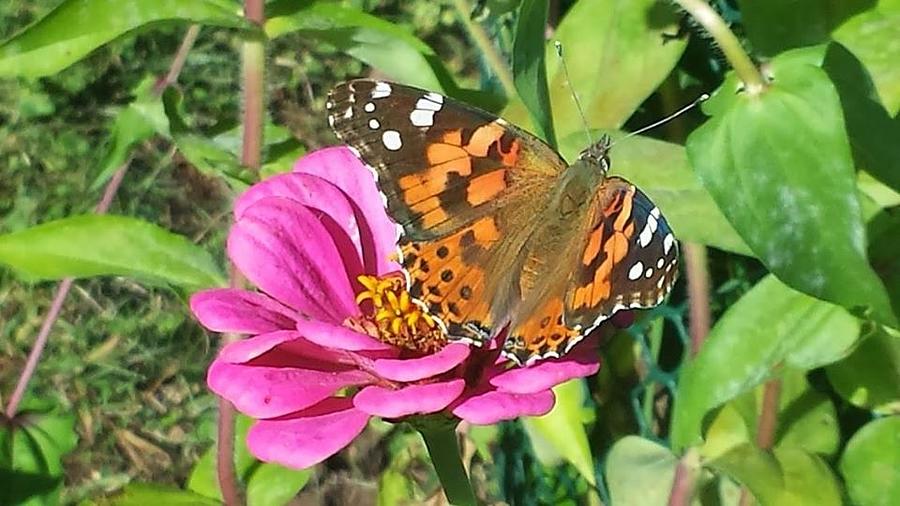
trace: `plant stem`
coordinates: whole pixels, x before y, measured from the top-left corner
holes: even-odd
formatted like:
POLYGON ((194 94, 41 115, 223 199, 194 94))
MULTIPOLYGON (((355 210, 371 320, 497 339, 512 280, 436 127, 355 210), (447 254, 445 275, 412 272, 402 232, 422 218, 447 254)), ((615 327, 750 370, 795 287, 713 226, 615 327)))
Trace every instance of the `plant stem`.
MULTIPOLYGON (((49 335, 59 316, 63 305, 74 282, 73 278, 67 277, 62 280, 58 286, 49 310, 45 317, 16 385, 7 405, 5 412, 6 416, 11 419, 15 416, 47 343, 49 335)), ((177 81, 178 76, 182 69, 187 55, 194 43, 199 32, 199 25, 192 25, 188 30, 175 56, 165 77, 157 82, 154 88, 154 94, 159 97, 167 87, 177 81)), ((130 164, 130 158, 117 169, 106 185, 102 197, 93 211, 97 214, 106 214, 122 182, 130 164)))
POLYGON ((513 77, 509 66, 499 52, 496 46, 490 39, 483 27, 471 18, 472 6, 468 0, 452 0, 452 3, 457 11, 467 32, 481 52, 486 61, 498 79, 508 98, 515 97, 517 93, 513 77))
POLYGON ((687 274, 689 309, 689 322, 691 342, 691 357, 695 356, 700 350, 710 328, 709 287, 709 276, 707 266, 707 251, 705 246, 693 243, 684 243, 685 266, 687 274))
MULTIPOLYGON (((774 447, 777 424, 777 417, 780 399, 782 384, 781 379, 775 378, 765 383, 762 402, 757 427, 757 435, 756 439, 757 445, 762 450, 769 451, 774 447)), ((752 496, 747 487, 743 485, 739 502, 740 506, 750 505, 752 496)))
POLYGON ((692 501, 696 484, 696 480, 700 473, 700 458, 698 449, 691 448, 679 461, 676 468, 674 479, 668 502, 668 506, 688 506, 692 501))
POLYGON ((763 91, 766 86, 765 80, 736 37, 723 20, 708 3, 702 0, 674 0, 684 9, 715 39, 727 59, 743 83, 747 92, 754 95, 763 91))
POLYGON ((478 505, 476 499, 461 459, 457 436, 455 429, 455 423, 434 423, 430 421, 426 422, 413 424, 422 436, 448 501, 451 504, 461 506, 473 506, 478 505))

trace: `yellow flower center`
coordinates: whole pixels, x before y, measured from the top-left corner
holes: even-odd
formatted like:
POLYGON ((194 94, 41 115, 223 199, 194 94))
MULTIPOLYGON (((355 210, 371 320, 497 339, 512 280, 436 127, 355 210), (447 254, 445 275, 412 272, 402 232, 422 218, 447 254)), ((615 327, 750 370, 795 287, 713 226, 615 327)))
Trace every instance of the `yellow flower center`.
POLYGON ((365 322, 356 322, 358 327, 385 343, 418 353, 426 354, 438 351, 447 343, 446 334, 438 323, 417 301, 413 300, 406 288, 403 274, 395 274, 380 278, 368 275, 361 275, 357 278, 364 289, 357 295, 356 300, 359 305, 368 300, 373 307, 365 322))

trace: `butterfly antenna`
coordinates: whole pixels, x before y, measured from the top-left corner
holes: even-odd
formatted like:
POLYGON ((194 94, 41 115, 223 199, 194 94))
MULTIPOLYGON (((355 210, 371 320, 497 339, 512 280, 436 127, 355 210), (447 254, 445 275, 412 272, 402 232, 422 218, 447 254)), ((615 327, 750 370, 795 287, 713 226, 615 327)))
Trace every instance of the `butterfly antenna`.
POLYGON ((689 104, 684 106, 678 110, 663 118, 655 122, 638 129, 638 130, 629 133, 610 145, 610 147, 616 143, 629 138, 640 134, 666 123, 674 119, 695 107, 699 104, 710 98, 709 94, 704 93, 689 104))
POLYGON ((553 42, 562 66, 566 85, 568 88, 572 96, 578 112, 581 118, 586 135, 588 139, 588 146, 593 145, 594 142, 584 113, 580 101, 576 92, 573 87, 572 87, 566 62, 563 56, 563 50, 561 42, 557 40, 553 42))

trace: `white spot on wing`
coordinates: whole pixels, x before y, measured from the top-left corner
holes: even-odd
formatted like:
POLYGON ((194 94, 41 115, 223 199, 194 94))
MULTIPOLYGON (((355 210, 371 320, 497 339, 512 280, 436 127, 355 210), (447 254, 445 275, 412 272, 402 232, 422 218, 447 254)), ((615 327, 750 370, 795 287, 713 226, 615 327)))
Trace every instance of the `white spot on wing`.
POLYGON ((658 269, 662 269, 664 265, 665 261, 664 257, 660 257, 658 260, 656 265, 658 269))
POLYGON ((649 279, 651 277, 652 277, 654 271, 652 267, 648 267, 645 272, 645 277, 649 279))
POLYGON ((382 135, 382 141, 385 148, 391 151, 396 151, 402 148, 402 140, 399 132, 395 130, 386 130, 382 135))
POLYGON ((663 241, 664 253, 668 254, 670 250, 674 243, 674 237, 672 233, 670 232, 664 237, 663 241))
POLYGON ((386 97, 390 95, 392 91, 391 87, 388 83, 379 81, 371 93, 371 99, 378 99, 386 97))
POLYGON ((638 261, 629 269, 628 278, 633 281, 638 279, 642 275, 644 268, 642 262, 638 261))
POLYGON ((369 120, 368 124, 369 128, 373 130, 377 130, 380 126, 380 124, 378 120, 374 118, 373 118, 369 120))
POLYGON ((375 111, 375 104, 372 102, 367 102, 364 106, 364 111, 370 113, 375 111))
POLYGON ((344 120, 345 119, 349 119, 352 118, 353 114, 353 109, 351 105, 350 107, 348 107, 343 115, 344 120))
POLYGON ((433 125, 433 119, 434 111, 430 110, 415 109, 410 115, 410 120, 413 125, 419 127, 429 127, 433 125))
POLYGON ((442 109, 442 104, 428 99, 429 98, 422 98, 417 101, 416 106, 415 106, 417 110, 438 111, 442 109))
POLYGON ((439 104, 443 104, 444 98, 443 96, 437 93, 433 92, 429 92, 424 96, 429 100, 430 100, 439 104))

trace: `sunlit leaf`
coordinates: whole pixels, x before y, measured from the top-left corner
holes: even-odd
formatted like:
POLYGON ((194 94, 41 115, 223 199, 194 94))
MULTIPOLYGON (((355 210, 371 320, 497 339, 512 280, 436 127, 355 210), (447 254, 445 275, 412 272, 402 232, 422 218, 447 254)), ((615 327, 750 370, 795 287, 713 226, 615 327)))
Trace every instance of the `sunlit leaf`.
POLYGON ((879 331, 864 339, 849 357, 829 366, 826 370, 830 382, 839 395, 852 404, 864 409, 871 410, 881 414, 900 414, 900 337, 888 335, 885 331, 879 331))
POLYGON ((255 469, 249 477, 246 493, 248 506, 274 506, 288 504, 306 484, 311 475, 311 470, 294 470, 272 463, 263 463, 255 469))
POLYGON ((209 253, 182 237, 143 220, 121 216, 84 215, 61 219, 9 234, 0 235, 0 262, 27 276, 45 279, 107 275, 132 276, 143 280, 167 283, 192 289, 224 285, 224 277, 209 253))
POLYGON ((0 45, 0 77, 22 76, 32 78, 51 75, 78 61, 97 48, 114 40, 130 31, 161 21, 170 21, 249 29, 250 25, 241 16, 236 4, 223 0, 139 0, 121 1, 99 0, 66 0, 44 17, 0 45))
POLYGON ((516 88, 519 96, 529 111, 533 124, 540 136, 552 146, 556 146, 556 141, 551 113, 545 59, 545 35, 547 20, 548 4, 546 0, 525 0, 520 7, 513 50, 512 67, 516 88))
POLYGON ((597 482, 594 473, 592 456, 583 421, 583 407, 585 399, 585 386, 583 380, 572 380, 553 388, 556 395, 556 403, 554 407, 548 414, 537 417, 528 417, 523 419, 524 425, 529 434, 535 433, 550 444, 555 451, 565 460, 572 464, 591 485, 597 482))
POLYGON ((184 506, 221 506, 220 502, 189 491, 179 489, 171 486, 158 484, 131 483, 118 493, 93 502, 99 506, 144 506, 151 505, 184 506))
POLYGON ((291 32, 296 32, 329 45, 377 69, 393 80, 435 91, 452 91, 455 86, 439 59, 430 47, 403 28, 378 17, 328 1, 299 2, 281 0, 267 7, 269 17, 265 25, 266 34, 273 39, 291 32))
POLYGON ((848 48, 863 62, 871 75, 883 104, 892 116, 896 115, 900 107, 900 67, 896 63, 900 58, 900 38, 896 37, 897 29, 900 24, 900 0, 879 0, 876 7, 853 17, 837 28, 832 35, 835 39, 848 48))
POLYGON ((840 462, 840 470, 847 485, 847 490, 854 503, 860 506, 891 506, 900 495, 900 417, 893 416, 874 420, 861 428, 849 441, 840 462))
POLYGON ((704 185, 735 229, 764 264, 785 283, 810 295, 840 304, 852 310, 870 313, 871 317, 888 324, 896 323, 883 285, 867 262, 865 230, 855 184, 855 176, 837 93, 825 73, 817 66, 800 62, 789 53, 773 59, 770 71, 774 81, 768 89, 757 95, 733 92, 738 88, 735 75, 731 75, 704 109, 714 116, 690 136, 686 147, 689 159, 704 185))
POLYGON ((675 448, 682 448, 700 442, 702 420, 708 411, 761 383, 772 376, 774 367, 781 363, 800 369, 809 369, 833 362, 847 355, 859 335, 859 321, 842 308, 813 298, 791 289, 769 275, 761 281, 728 310, 712 329, 700 352, 682 370, 676 399, 671 437, 675 448))
POLYGON ((635 506, 665 504, 671 492, 675 471, 678 461, 669 449, 654 442, 635 436, 626 436, 615 443, 610 450, 605 463, 607 484, 612 504, 619 505, 635 506))

